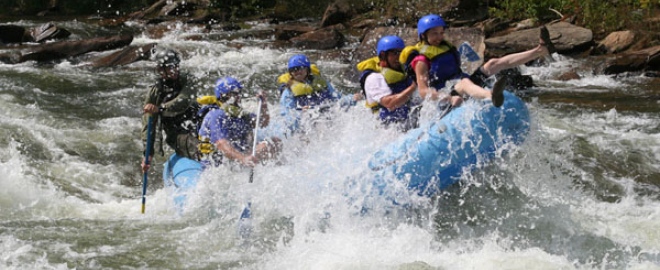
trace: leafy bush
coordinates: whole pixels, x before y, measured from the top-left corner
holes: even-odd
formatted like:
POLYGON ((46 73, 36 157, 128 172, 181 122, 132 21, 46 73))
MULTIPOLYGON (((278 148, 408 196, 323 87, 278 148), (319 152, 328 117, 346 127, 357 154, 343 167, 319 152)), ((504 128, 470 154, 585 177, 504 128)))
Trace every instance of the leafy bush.
POLYGON ((562 14, 567 18, 574 16, 576 24, 592 29, 596 33, 602 33, 614 31, 624 28, 644 27, 644 20, 653 14, 652 10, 657 10, 660 5, 660 0, 539 0, 535 1, 523 0, 495 0, 495 6, 488 9, 491 15, 497 17, 521 20, 521 19, 534 18, 544 22, 558 18, 557 14, 550 10, 553 9, 562 14))

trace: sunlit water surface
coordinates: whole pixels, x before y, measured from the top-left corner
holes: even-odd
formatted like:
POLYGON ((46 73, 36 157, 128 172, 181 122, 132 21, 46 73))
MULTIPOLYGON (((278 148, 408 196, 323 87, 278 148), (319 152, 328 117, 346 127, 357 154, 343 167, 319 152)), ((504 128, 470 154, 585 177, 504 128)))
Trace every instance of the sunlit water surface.
MULTIPOLYGON (((660 269, 660 102, 659 80, 642 77, 617 78, 581 73, 583 79, 565 82, 552 79, 582 62, 557 55, 557 61, 547 66, 522 68, 523 73, 534 76, 537 86, 520 93, 532 113, 532 129, 525 143, 465 173, 458 184, 432 199, 412 197, 410 208, 393 207, 387 199, 367 196, 363 189, 372 176, 367 164, 374 152, 399 136, 395 131, 382 129, 362 104, 348 109, 333 108, 330 119, 319 122, 303 136, 287 138, 279 160, 256 166, 254 183, 248 183, 249 171, 222 167, 207 170, 183 211, 178 211, 161 179, 163 157, 157 156, 155 170, 151 171, 145 214, 140 214, 142 174, 138 170, 143 147, 139 139, 141 98, 156 78, 152 62, 145 61, 118 68, 93 70, 80 61, 37 64, 0 65, 0 214, 0 269, 442 269, 660 269), (248 201, 252 205, 254 231, 247 241, 237 235, 238 217, 248 201), (374 208, 362 214, 366 200, 374 208)), ((197 80, 199 94, 212 94, 212 84, 219 76, 236 76, 250 92, 267 91, 272 119, 278 121, 276 77, 285 71, 286 60, 300 50, 272 48, 266 39, 204 42, 178 40, 175 35, 154 41, 138 35, 133 44, 157 43, 183 52, 182 68, 197 80)), ((358 91, 359 83, 344 75, 354 67, 317 51, 301 51, 309 54, 339 91, 348 94, 358 91)), ((92 31, 84 24, 69 21, 65 26, 82 36, 92 31)), ((244 100, 247 108, 255 108, 255 99, 244 100)))

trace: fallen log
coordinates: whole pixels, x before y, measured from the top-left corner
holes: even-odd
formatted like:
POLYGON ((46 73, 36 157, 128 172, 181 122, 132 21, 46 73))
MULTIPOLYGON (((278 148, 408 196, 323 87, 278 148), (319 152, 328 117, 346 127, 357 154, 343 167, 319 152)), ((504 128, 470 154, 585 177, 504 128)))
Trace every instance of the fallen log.
POLYGON ((57 60, 81 55, 89 52, 110 50, 120 48, 129 45, 132 41, 133 35, 117 35, 115 36, 94 38, 85 40, 67 41, 62 41, 38 45, 30 47, 17 54, 16 52, 10 52, 6 54, 0 55, 0 61, 9 64, 15 64, 27 61, 35 61, 40 62, 57 60))

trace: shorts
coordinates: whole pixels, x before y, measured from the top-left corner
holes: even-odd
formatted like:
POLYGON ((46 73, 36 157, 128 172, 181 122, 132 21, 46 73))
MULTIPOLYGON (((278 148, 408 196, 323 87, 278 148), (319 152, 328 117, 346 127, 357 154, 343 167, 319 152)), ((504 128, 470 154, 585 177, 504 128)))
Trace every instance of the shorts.
POLYGON ((485 87, 486 85, 486 81, 490 77, 483 73, 483 72, 481 67, 480 67, 476 69, 476 70, 469 78, 474 84, 481 87, 485 87))

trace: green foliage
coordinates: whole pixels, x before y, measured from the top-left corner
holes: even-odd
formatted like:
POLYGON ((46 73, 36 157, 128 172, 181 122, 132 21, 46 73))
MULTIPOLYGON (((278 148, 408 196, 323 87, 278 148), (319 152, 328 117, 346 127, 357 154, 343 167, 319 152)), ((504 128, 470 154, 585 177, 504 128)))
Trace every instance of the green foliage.
POLYGON ((545 5, 546 2, 525 1, 511 0, 501 0, 496 3, 502 8, 492 7, 491 6, 490 10, 494 16, 505 18, 509 18, 522 19, 522 17, 534 18, 538 17, 537 11, 539 6, 545 5))
POLYGON ((591 29, 597 33, 601 33, 619 30, 628 27, 634 27, 640 25, 643 21, 652 12, 639 12, 644 9, 657 9, 660 4, 660 0, 539 0, 535 1, 523 0, 495 0, 496 6, 490 7, 489 11, 492 16, 517 20, 531 18, 535 18, 541 21, 546 21, 558 19, 558 15, 549 9, 553 9, 564 15, 564 17, 570 17, 574 16, 577 24, 591 29))

